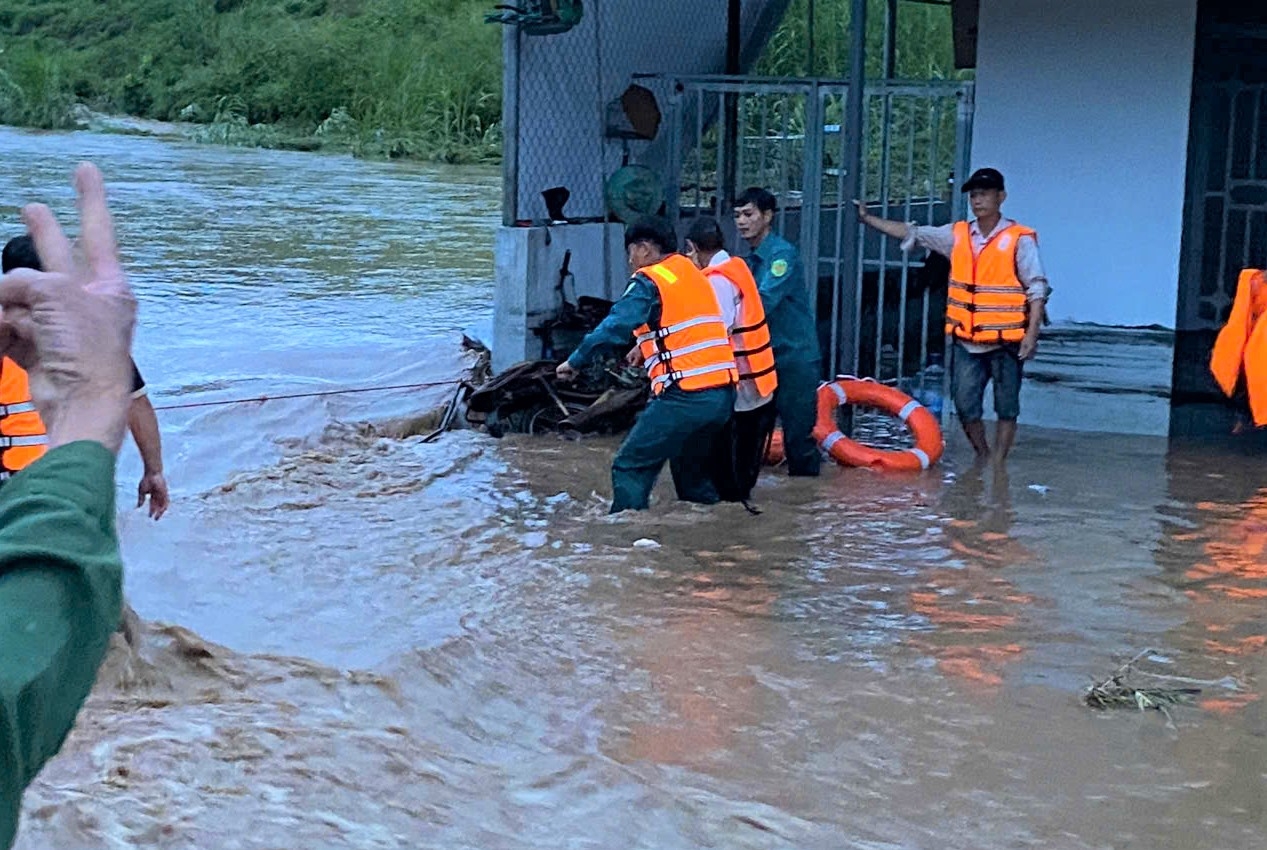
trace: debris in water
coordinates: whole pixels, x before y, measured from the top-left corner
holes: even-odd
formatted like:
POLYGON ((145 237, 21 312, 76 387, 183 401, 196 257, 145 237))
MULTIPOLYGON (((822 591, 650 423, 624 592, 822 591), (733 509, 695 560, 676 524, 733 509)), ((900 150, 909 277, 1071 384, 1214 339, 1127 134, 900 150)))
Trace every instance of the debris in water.
POLYGON ((1048 486, 1039 484, 1032 484, 1027 488, 1041 495, 1046 495, 1050 489, 1048 486))
POLYGON ((661 545, 656 541, 649 538, 642 538, 635 541, 633 545, 636 548, 658 549, 661 545))
POLYGON ((1103 681, 1092 685, 1083 697, 1089 707, 1097 709, 1124 708, 1134 708, 1138 710, 1155 709, 1162 713, 1173 723, 1167 707, 1190 702, 1192 698, 1201 693, 1201 688, 1164 688, 1158 687, 1138 688, 1128 683, 1127 679, 1138 662, 1153 655, 1154 650, 1146 649, 1135 656, 1103 681))

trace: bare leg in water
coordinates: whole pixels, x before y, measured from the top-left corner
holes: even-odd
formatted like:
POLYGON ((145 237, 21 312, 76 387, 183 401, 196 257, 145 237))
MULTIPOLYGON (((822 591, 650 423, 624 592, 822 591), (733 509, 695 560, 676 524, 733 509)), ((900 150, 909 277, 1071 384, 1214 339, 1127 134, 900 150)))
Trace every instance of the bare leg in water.
POLYGON ((1017 431, 1017 422, 1013 420, 1001 420, 997 423, 996 434, 996 453, 999 460, 1006 459, 1014 443, 1017 431))
MULTIPOLYGON (((977 421, 964 424, 963 429, 979 460, 989 459, 990 449, 987 439, 985 426, 983 421, 977 421)), ((1001 439, 1003 435, 1000 428, 1000 432, 997 436, 1001 439)))
POLYGON ((141 620, 129 603, 124 599, 121 619, 118 631, 122 634, 128 645, 133 649, 138 649, 141 630, 141 620))

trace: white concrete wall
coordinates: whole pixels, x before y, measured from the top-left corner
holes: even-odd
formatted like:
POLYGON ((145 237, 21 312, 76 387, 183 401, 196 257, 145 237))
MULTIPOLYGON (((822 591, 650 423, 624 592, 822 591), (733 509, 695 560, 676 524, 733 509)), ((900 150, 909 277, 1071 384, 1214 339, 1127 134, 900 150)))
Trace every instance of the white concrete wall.
MULTIPOLYGON (((531 332, 545 320, 554 317, 561 305, 557 287, 560 269, 567 251, 572 252, 569 268, 576 284, 566 292, 570 300, 586 295, 615 301, 623 291, 628 272, 621 225, 596 223, 548 227, 499 228, 495 246, 494 327, 492 345, 494 370, 500 372, 519 361, 541 358, 541 339, 531 332)), ((569 350, 560 352, 560 357, 570 354, 569 350)))
POLYGON ((1007 214, 1039 230, 1042 255, 1055 291, 1050 306, 1053 319, 1121 325, 1175 325, 1197 0, 981 0, 973 159, 974 167, 997 166, 1008 180, 1007 214))

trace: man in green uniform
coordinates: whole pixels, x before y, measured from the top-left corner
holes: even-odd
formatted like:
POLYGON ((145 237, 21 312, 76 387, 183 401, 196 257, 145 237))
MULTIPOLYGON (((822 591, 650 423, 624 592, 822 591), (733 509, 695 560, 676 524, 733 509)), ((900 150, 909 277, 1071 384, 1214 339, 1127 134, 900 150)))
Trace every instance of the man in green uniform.
POLYGON ((0 847, 11 847, 16 832, 23 790, 61 746, 94 680, 120 616, 122 569, 114 523, 115 461, 124 437, 130 403, 129 354, 137 305, 120 266, 100 172, 85 163, 75 175, 82 217, 80 262, 47 206, 28 206, 23 214, 48 271, 17 270, 0 278, 0 350, 30 372, 32 395, 49 432, 49 453, 14 476, 0 491, 0 847))
POLYGON ((817 390, 821 377, 821 361, 816 330, 802 263, 798 249, 771 229, 777 201, 769 191, 751 187, 737 198, 734 205, 735 222, 740 235, 753 249, 746 259, 758 285, 767 317, 779 379, 775 400, 782 423, 784 444, 790 476, 818 476, 822 456, 812 435, 817 413, 817 390))
MULTIPOLYGON (((679 500, 713 505, 720 499, 711 478, 710 458, 714 439, 730 418, 735 398, 734 381, 702 389, 684 389, 676 379, 652 398, 612 462, 613 512, 648 509, 651 490, 664 463, 668 460, 679 500)), ((624 352, 633 343, 635 331, 645 324, 657 330, 664 305, 659 289, 647 275, 637 271, 663 262, 677 251, 676 236, 665 221, 652 218, 630 226, 625 237, 629 265, 634 274, 623 296, 617 301, 606 318, 557 369, 557 378, 565 383, 574 379, 599 347, 612 346, 624 352)), ((690 287, 692 295, 706 297, 724 340, 727 335, 710 282, 689 261, 679 257, 694 273, 681 284, 690 287)))

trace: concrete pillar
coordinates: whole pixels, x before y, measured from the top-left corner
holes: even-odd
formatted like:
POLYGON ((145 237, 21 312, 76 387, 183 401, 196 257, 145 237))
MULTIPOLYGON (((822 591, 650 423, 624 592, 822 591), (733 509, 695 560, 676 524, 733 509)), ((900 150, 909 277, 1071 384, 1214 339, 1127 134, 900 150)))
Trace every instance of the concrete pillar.
POLYGON ((613 300, 623 294, 628 278, 623 241, 623 226, 618 223, 590 223, 585 224, 530 227, 503 227, 498 230, 495 243, 494 333, 492 343, 494 372, 500 372, 520 361, 540 358, 542 354, 541 339, 532 333, 543 321, 555 317, 562 303, 558 287, 560 269, 567 251, 571 251, 570 269, 576 287, 569 282, 567 296, 572 302, 581 295, 613 300))

